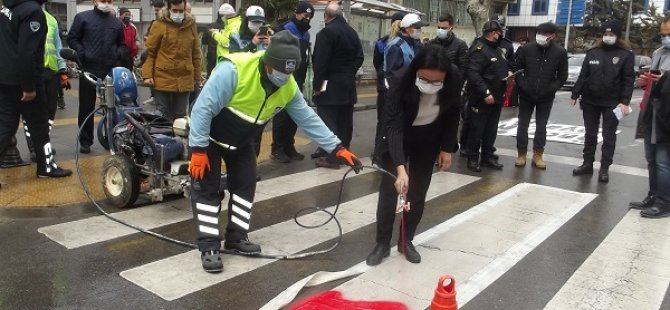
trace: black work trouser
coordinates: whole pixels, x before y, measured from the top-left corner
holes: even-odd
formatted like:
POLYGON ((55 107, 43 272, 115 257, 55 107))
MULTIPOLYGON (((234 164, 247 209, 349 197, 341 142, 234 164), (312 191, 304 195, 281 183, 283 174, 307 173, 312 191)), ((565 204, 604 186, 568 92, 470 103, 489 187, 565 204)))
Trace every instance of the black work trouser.
MULTIPOLYGON (((409 177, 409 185, 406 199, 411 203, 410 211, 403 211, 405 226, 405 242, 412 241, 423 214, 427 191, 431 181, 433 169, 439 150, 439 128, 434 124, 419 126, 414 126, 406 133, 405 140, 407 144, 404 148, 408 163, 406 167, 409 177)), ((384 174, 380 184, 376 216, 377 220, 377 227, 376 242, 382 244, 390 244, 396 214, 395 212, 398 194, 394 186, 395 179, 384 174)), ((397 170, 388 152, 381 155, 380 167, 393 173, 397 170)), ((403 236, 399 232, 399 244, 403 236)))
POLYGON ((468 127, 467 154, 473 156, 477 156, 481 149, 482 159, 494 154, 495 150, 494 145, 497 137, 498 125, 502 107, 501 103, 487 104, 482 102, 477 105, 470 107, 468 111, 467 125, 468 127))
POLYGON ((207 149, 210 166, 203 179, 199 181, 192 180, 191 204, 198 237, 197 242, 200 251, 207 251, 220 250, 221 236, 219 232, 219 217, 221 205, 220 185, 221 177, 221 158, 225 162, 227 170, 227 182, 228 190, 231 196, 228 205, 228 220, 224 239, 235 242, 246 238, 250 227, 252 210, 256 186, 256 160, 255 151, 252 143, 248 143, 234 151, 225 150, 212 142, 207 149))
POLYGON ((349 148, 352 139, 353 131, 353 117, 354 105, 321 105, 317 107, 317 114, 323 121, 328 128, 341 140, 342 146, 349 148))
POLYGON ((273 141, 271 145, 271 152, 274 154, 283 153, 287 155, 292 154, 295 149, 294 145, 295 143, 295 135, 297 131, 297 125, 289 115, 286 110, 283 110, 275 115, 272 120, 272 135, 273 141))
POLYGON ((81 131, 79 141, 81 146, 91 146, 94 141, 94 118, 91 116, 85 124, 84 122, 90 113, 94 111, 96 102, 96 93, 95 86, 85 79, 80 79, 79 88, 79 99, 78 122, 78 126, 81 127, 84 123, 83 129, 81 131))
POLYGON ((25 102, 21 101, 23 94, 22 88, 17 85, 4 85, 0 84, 0 158, 2 158, 17 130, 21 117, 29 129, 30 135, 35 147, 37 168, 37 172, 49 172, 52 167, 53 157, 49 136, 49 132, 48 113, 44 99, 44 87, 38 83, 36 86, 36 97, 33 101, 25 102))
POLYGON ((519 96, 518 124, 516 137, 517 143, 517 150, 526 151, 528 144, 528 129, 533 112, 535 109, 536 128, 533 140, 533 150, 543 152, 546 144, 546 129, 548 121, 553 104, 553 99, 544 101, 538 101, 532 100, 523 96, 519 96))
MULTIPOLYGON (((44 89, 44 99, 48 115, 49 135, 53 126, 57 108, 58 90, 60 87, 60 78, 57 73, 45 68, 42 78, 44 89)), ((25 138, 30 152, 35 154, 35 148, 31 138, 28 125, 24 118, 23 122, 25 138)))
POLYGON ((597 106, 582 101, 581 107, 583 112, 583 117, 585 128, 585 139, 583 153, 584 164, 592 164, 595 160, 595 154, 598 141, 597 140, 601 116, 603 121, 602 128, 603 143, 601 149, 601 167, 609 167, 613 162, 613 158, 616 142, 616 132, 619 122, 616 117, 611 106, 597 106))

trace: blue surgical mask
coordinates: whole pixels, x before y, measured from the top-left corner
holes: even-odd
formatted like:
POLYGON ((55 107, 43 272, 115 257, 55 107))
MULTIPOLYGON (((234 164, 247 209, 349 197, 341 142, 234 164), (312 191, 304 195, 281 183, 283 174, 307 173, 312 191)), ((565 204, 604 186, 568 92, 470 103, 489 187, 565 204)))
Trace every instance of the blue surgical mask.
POLYGON ((436 34, 439 39, 446 39, 448 37, 449 31, 448 29, 439 29, 439 27, 436 31, 436 34))
POLYGON ((670 49, 670 36, 663 36, 662 39, 662 45, 664 49, 670 49))
POLYGON ((290 76, 290 74, 288 74, 272 69, 272 71, 268 74, 268 78, 275 86, 280 87, 281 87, 287 83, 288 83, 290 76))

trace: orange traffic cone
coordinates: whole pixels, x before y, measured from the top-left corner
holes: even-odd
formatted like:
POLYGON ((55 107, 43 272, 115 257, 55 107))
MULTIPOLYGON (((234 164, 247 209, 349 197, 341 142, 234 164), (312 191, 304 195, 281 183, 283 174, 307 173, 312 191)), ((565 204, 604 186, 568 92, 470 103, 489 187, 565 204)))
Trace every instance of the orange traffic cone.
POLYGON ((431 310, 456 310, 457 308, 455 284, 455 279, 449 275, 445 275, 440 277, 430 309, 431 310), (449 280, 448 284, 445 285, 445 281, 449 280))

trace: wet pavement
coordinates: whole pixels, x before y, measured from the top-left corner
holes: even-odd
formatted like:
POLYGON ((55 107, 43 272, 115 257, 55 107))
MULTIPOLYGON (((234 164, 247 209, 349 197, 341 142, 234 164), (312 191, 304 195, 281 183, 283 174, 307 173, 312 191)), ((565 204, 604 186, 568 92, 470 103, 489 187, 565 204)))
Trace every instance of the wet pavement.
MULTIPOLYGON (((638 111, 621 121, 610 184, 597 183, 597 176, 572 177, 571 171, 581 160, 581 145, 547 142, 547 171, 514 167, 515 138, 499 135, 497 144, 504 170, 473 173, 466 169, 465 159, 455 155, 450 174, 436 174, 417 237, 424 262, 414 266, 394 254, 382 264, 363 273, 302 290, 298 299, 334 287, 354 299, 403 301, 416 309, 428 308, 438 277, 444 273, 455 274, 461 309, 633 309, 670 309, 670 219, 639 221, 637 213, 628 210, 628 201, 641 199, 647 191, 646 165, 641 142, 632 138, 638 111), (624 236, 640 238, 626 239, 632 247, 620 246, 617 253, 607 246, 621 241, 624 236), (636 225, 632 232, 621 233, 631 225, 636 225), (619 261, 631 253, 637 254, 623 262, 619 261), (603 277, 612 271, 619 277, 603 277), (586 285, 594 277, 598 283, 586 285), (440 245, 439 240, 453 240, 440 245)), ((340 216, 345 232, 339 246, 331 252, 303 259, 280 261, 224 256, 225 271, 219 275, 208 275, 200 270, 198 256, 189 249, 124 229, 100 217, 94 208, 77 194, 80 190, 74 177, 59 181, 41 180, 34 186, 34 166, 0 170, 0 181, 10 184, 0 190, 0 309, 259 309, 292 284, 316 272, 346 270, 360 265, 374 245, 376 197, 379 173, 369 172, 349 178, 344 185, 340 216), (25 186, 14 193, 21 196, 9 199, 6 192, 13 187, 25 186)), ((330 247, 336 234, 334 226, 309 232, 294 231, 293 216, 298 210, 310 206, 328 207, 336 204, 343 168, 338 171, 317 168, 310 159, 285 165, 265 159, 258 165, 261 178, 255 204, 251 240, 259 240, 266 253, 310 251, 330 247)), ((196 237, 187 201, 179 196, 157 204, 142 203, 127 211, 106 206, 106 210, 162 234, 190 242, 196 237)), ((60 165, 73 168, 76 97, 68 96, 67 110, 59 110, 52 140, 60 165)), ((371 154, 377 111, 364 109, 356 112, 352 150, 363 158, 371 154)), ((550 120, 557 124, 582 125, 580 109, 568 105, 568 92, 561 91, 557 97, 550 120)), ((86 179, 101 197, 98 165, 107 153, 98 144, 84 157, 86 179)), ((359 91, 361 106, 374 104, 374 88, 362 87, 359 91)), ((299 151, 308 155, 315 146, 300 138, 299 151)), ((501 119, 515 118, 516 108, 505 108, 501 119)), ((19 142, 23 157, 28 159, 23 140, 19 142)))

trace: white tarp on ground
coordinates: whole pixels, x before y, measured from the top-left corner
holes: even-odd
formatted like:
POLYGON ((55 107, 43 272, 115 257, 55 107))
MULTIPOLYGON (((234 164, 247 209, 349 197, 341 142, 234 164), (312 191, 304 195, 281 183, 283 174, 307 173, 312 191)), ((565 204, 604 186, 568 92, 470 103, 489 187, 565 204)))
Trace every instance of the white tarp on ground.
MULTIPOLYGON (((584 145, 584 137, 585 127, 583 126, 559 124, 549 122, 547 126, 547 141, 584 145)), ((498 127, 498 135, 505 136, 516 136, 518 124, 518 118, 513 118, 500 121, 498 127)), ((533 139, 536 128, 536 124, 535 119, 531 119, 528 131, 529 139, 533 139)), ((603 142, 602 129, 599 127, 598 139, 598 143, 603 142)), ((621 131, 617 130, 618 135, 621 131)))

